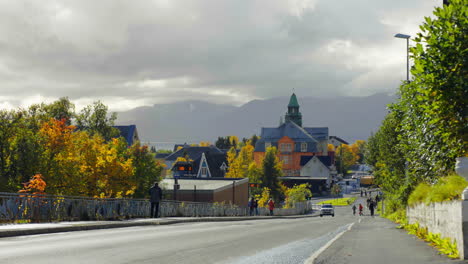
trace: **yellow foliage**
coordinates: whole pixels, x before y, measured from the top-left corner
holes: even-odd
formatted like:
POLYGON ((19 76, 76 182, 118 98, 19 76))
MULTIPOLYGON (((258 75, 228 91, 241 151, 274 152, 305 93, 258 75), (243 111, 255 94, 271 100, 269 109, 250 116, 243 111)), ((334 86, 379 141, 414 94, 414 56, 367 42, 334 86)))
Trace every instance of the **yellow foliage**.
POLYGON ((260 196, 260 199, 258 201, 258 206, 261 207, 268 207, 268 201, 270 198, 270 189, 266 187, 264 187, 260 196))

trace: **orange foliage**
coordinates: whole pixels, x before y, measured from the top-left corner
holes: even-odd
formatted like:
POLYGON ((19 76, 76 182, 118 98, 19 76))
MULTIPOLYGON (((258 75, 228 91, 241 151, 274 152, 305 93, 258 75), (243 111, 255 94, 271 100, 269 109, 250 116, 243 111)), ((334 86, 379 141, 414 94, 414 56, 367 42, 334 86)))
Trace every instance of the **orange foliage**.
POLYGON ((47 185, 43 178, 41 174, 35 174, 28 182, 24 183, 23 182, 24 188, 18 192, 20 193, 24 193, 41 194, 45 194, 45 192, 44 192, 47 185))

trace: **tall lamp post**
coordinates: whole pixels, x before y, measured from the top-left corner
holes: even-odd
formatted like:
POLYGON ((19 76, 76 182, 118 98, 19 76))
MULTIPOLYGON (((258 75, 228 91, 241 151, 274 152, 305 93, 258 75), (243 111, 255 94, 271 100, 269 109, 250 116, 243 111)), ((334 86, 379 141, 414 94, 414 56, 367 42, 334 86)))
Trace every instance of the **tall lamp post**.
POLYGON ((407 41, 407 82, 409 82, 409 40, 411 36, 409 35, 399 33, 394 36, 394 37, 404 39, 408 40, 407 41))

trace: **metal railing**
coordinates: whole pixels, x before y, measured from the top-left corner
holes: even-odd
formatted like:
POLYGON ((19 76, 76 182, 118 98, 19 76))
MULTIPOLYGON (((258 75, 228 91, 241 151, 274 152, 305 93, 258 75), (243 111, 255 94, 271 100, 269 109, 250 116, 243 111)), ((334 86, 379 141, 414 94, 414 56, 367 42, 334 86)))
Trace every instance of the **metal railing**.
MULTIPOLYGON (((150 203, 148 199, 108 198, 99 198, 72 196, 46 195, 35 194, 4 193, 0 192, 0 220, 8 222, 18 220, 31 220, 35 222, 56 221, 99 220, 104 220, 138 218, 150 217, 150 203)), ((221 216, 246 216, 250 213, 248 208, 235 205, 219 203, 186 202, 178 201, 162 200, 160 204, 160 217, 167 217, 173 216, 196 217, 221 216)), ((305 214, 317 209, 317 205, 307 202, 295 204, 294 208, 283 209, 283 208, 273 210, 275 215, 292 215, 305 214)), ((268 215, 270 211, 266 208, 258 208, 259 215, 268 215)))

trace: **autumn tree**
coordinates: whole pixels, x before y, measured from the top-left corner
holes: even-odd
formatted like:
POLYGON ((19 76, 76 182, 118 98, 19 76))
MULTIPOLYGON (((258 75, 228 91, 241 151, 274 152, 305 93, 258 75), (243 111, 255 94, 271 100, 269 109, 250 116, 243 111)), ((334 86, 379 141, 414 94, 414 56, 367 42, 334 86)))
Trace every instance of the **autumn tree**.
POLYGON ((226 174, 226 177, 231 178, 244 178, 248 177, 248 170, 250 165, 253 161, 253 154, 254 148, 250 144, 246 144, 248 145, 243 146, 237 155, 235 155, 236 151, 233 147, 228 153, 229 170, 226 174))
POLYGON ((288 208, 292 208, 294 207, 295 203, 302 202, 306 201, 308 197, 309 198, 312 197, 312 193, 310 189, 310 185, 308 184, 301 184, 299 185, 295 185, 291 188, 288 188, 285 193, 286 198, 285 201, 285 207, 288 208))
POLYGON ((152 187, 154 182, 159 182, 161 179, 161 174, 163 167, 160 163, 156 161, 147 146, 141 146, 139 142, 138 142, 128 149, 134 170, 134 179, 136 186, 134 197, 139 198, 144 198, 147 194, 148 190, 152 187))
POLYGON ((23 183, 23 189, 19 190, 19 193, 38 194, 45 194, 45 189, 47 185, 43 178, 41 174, 36 174, 27 182, 23 183))

